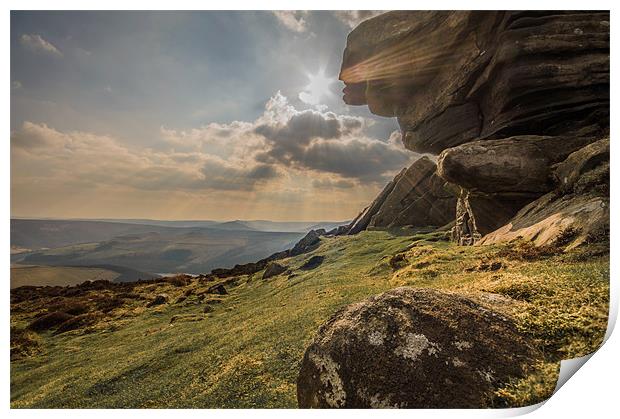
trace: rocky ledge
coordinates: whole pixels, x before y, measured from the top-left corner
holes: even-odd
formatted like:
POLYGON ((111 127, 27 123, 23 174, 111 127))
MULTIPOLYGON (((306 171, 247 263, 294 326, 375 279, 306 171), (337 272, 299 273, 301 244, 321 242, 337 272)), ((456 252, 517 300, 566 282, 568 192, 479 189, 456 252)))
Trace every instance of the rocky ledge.
POLYGON ((489 243, 523 237, 542 244, 567 236, 567 230, 573 231, 576 244, 588 237, 605 238, 600 232, 608 229, 608 151, 588 160, 586 156, 597 152, 587 147, 609 137, 609 13, 604 11, 401 11, 386 13, 362 23, 348 35, 340 77, 345 82, 344 101, 352 105, 367 105, 374 114, 398 118, 405 146, 413 152, 437 154, 437 169, 432 171, 429 159, 418 161, 397 176, 347 230, 352 234, 369 227, 440 225, 453 221, 452 238, 462 244, 489 243), (577 170, 571 172, 574 161, 589 160, 577 170), (408 179, 427 178, 422 188, 408 179), (590 185, 587 197, 578 192, 586 184, 590 185), (564 180, 566 170, 571 171, 568 185, 564 180), (452 190, 452 198, 443 194, 452 190))

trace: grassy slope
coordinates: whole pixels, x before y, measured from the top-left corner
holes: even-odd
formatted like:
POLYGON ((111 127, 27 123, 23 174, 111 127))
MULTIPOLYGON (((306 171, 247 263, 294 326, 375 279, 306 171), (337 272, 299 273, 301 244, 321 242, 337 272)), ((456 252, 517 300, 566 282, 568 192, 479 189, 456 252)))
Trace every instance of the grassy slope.
POLYGON ((16 264, 11 266, 11 288, 19 287, 24 285, 43 286, 47 285, 51 286, 58 285, 64 286, 78 284, 87 280, 97 280, 102 279, 112 281, 121 275, 118 273, 107 269, 88 267, 41 266, 31 265, 22 265, 16 264))
MULTIPOLYGON (((204 305, 189 297, 184 303, 148 308, 139 300, 116 311, 116 319, 98 325, 88 334, 77 331, 56 335, 42 334, 43 350, 41 354, 11 362, 11 407, 296 407, 295 382, 303 352, 319 326, 340 307, 397 286, 403 285, 438 288, 463 293, 515 318, 523 332, 533 336, 549 358, 541 367, 546 374, 511 384, 499 394, 499 403, 520 404, 534 401, 553 387, 554 382, 546 377, 557 372, 556 359, 582 355, 596 349, 601 341, 606 327, 608 296, 609 261, 606 255, 579 259, 579 255, 557 255, 547 259, 522 260, 521 254, 498 256, 499 247, 458 247, 445 242, 430 242, 411 237, 380 232, 364 232, 356 236, 325 239, 315 254, 326 255, 325 263, 313 271, 296 271, 297 275, 289 280, 284 274, 263 282, 259 273, 250 278, 242 277, 210 314, 202 315, 204 305), (388 257, 408 248, 405 252, 408 262, 394 273, 388 257), (501 261, 503 268, 489 272, 480 261, 501 261), (182 315, 181 321, 170 322, 174 315, 182 315)), ((150 296, 162 292, 169 293, 172 302, 187 289, 166 284, 145 286, 139 293, 150 296)), ((14 314, 11 326, 21 328, 30 320, 27 315, 14 314)), ((308 254, 285 260, 295 269, 313 254, 308 254)), ((204 287, 194 282, 190 287, 204 287)))

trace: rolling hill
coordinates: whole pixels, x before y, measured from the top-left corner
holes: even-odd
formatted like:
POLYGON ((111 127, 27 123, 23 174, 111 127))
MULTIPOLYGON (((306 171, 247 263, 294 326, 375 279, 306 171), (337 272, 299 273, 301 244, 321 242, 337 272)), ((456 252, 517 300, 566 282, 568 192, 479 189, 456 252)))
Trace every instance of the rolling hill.
POLYGON ((87 266, 104 264, 128 267, 137 270, 158 273, 203 273, 219 267, 231 267, 236 264, 257 260, 293 246, 303 235, 303 233, 281 233, 235 230, 175 228, 123 235, 99 242, 74 244, 45 250, 34 251, 23 256, 20 262, 27 264, 59 266, 87 266))

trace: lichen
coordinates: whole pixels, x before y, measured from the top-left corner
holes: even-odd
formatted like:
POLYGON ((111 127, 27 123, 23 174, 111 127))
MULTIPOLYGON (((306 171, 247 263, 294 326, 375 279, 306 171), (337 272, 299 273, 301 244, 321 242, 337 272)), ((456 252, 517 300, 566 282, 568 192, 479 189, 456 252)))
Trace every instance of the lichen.
POLYGON ((422 354, 424 350, 427 350, 428 355, 436 355, 440 349, 439 345, 429 341, 425 335, 419 334, 408 333, 405 339, 405 344, 397 347, 395 351, 396 354, 403 357, 414 361, 422 354))
POLYGON ((457 357, 456 357, 452 359, 452 363, 454 367, 462 367, 466 365, 466 363, 461 360, 457 357))
POLYGON ((461 351, 465 349, 471 349, 473 346, 473 344, 467 341, 456 341, 452 344, 460 351, 461 351))
POLYGON ((332 408, 343 407, 346 401, 346 393, 344 389, 343 383, 338 373, 340 366, 328 355, 318 354, 312 351, 309 355, 311 360, 316 366, 320 373, 319 378, 325 389, 324 396, 326 403, 332 408))
POLYGON ((378 346, 382 345, 385 338, 385 334, 379 331, 375 330, 376 331, 371 332, 368 336, 369 343, 374 346, 378 346))
POLYGON ((373 396, 369 396, 367 388, 361 388, 357 390, 358 396, 364 401, 368 402, 369 406, 376 409, 381 408, 398 408, 402 406, 397 403, 393 403, 391 399, 393 395, 389 394, 383 396, 379 393, 375 393, 373 396))

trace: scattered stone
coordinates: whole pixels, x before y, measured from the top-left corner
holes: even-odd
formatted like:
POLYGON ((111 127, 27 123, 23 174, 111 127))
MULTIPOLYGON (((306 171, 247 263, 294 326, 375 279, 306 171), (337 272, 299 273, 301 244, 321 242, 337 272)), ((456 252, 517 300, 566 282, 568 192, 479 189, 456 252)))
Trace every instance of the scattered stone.
POLYGON ((288 268, 278 263, 274 262, 270 262, 267 266, 264 273, 262 277, 263 279, 267 279, 271 277, 279 275, 287 271, 288 268))
POLYGON ((207 294, 213 294, 224 295, 229 294, 223 284, 217 284, 208 288, 206 291, 207 294))
POLYGON ((311 270, 316 268, 320 266, 323 262, 325 258, 325 256, 321 255, 317 255, 313 256, 304 263, 299 269, 302 270, 311 270))
POLYGON ((164 304, 168 302, 168 295, 166 294, 158 294, 153 300, 147 304, 147 307, 150 307, 164 304))
POLYGON ((463 297, 430 289, 398 288, 338 310, 320 329, 316 337, 305 353, 297 381, 297 395, 299 408, 373 408, 388 407, 411 408, 478 408, 489 407, 490 395, 510 380, 524 377, 528 370, 541 356, 524 336, 520 335, 512 321, 463 297))
POLYGON ((205 319, 205 317, 201 315, 193 314, 182 314, 178 315, 173 315, 170 321, 170 324, 181 322, 190 322, 201 321, 205 319))
POLYGON ((43 331, 52 329, 60 325, 66 321, 72 319, 74 316, 66 313, 57 311, 57 312, 48 313, 41 316, 36 319, 29 324, 28 329, 34 331, 43 331))
POLYGON ((310 230, 289 252, 289 256, 296 256, 313 250, 317 248, 320 242, 320 236, 325 235, 326 231, 323 229, 316 230, 310 230))

